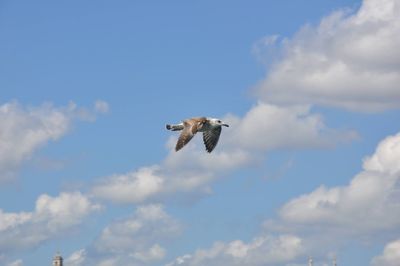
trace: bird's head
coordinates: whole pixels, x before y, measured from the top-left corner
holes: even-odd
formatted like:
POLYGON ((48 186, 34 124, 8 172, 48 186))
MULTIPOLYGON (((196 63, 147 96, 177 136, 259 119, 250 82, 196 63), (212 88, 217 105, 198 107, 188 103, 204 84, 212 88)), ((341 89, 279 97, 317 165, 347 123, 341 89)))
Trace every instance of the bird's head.
POLYGON ((228 127, 230 126, 219 119, 215 118, 210 118, 212 119, 209 119, 212 125, 215 125, 228 127))

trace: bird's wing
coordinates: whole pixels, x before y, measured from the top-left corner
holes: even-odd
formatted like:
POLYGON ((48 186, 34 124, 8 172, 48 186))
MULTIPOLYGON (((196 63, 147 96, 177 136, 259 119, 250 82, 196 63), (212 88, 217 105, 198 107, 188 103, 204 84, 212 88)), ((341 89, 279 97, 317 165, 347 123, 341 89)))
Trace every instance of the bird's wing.
POLYGON ((193 137, 197 132, 199 128, 204 122, 193 119, 188 119, 190 120, 186 120, 182 123, 184 124, 184 128, 179 137, 175 148, 175 151, 178 151, 186 145, 193 137))
POLYGON ((216 146, 218 142, 221 132, 221 127, 219 126, 220 127, 216 127, 211 130, 210 130, 203 132, 203 141, 205 145, 207 152, 211 153, 216 146))

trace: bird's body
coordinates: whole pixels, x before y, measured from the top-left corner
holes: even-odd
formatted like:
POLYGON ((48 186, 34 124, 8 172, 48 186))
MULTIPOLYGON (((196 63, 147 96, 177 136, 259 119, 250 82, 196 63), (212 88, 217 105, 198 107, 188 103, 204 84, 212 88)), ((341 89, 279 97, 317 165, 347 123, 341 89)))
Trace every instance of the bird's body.
POLYGON ((179 137, 176 145, 175 150, 178 151, 186 145, 194 136, 198 132, 203 132, 203 141, 206 147, 206 150, 210 153, 214 149, 218 142, 220 134, 222 129, 221 126, 230 127, 226 124, 220 120, 215 118, 199 117, 195 117, 185 120, 179 124, 171 125, 167 124, 166 127, 169 130, 174 131, 178 131, 183 130, 179 137))

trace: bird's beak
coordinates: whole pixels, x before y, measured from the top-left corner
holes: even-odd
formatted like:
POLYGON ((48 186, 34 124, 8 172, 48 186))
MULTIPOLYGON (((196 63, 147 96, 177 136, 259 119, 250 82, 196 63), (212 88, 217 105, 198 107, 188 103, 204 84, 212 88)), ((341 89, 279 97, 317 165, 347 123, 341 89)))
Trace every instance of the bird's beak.
POLYGON ((230 126, 227 124, 222 124, 223 126, 228 127, 230 126))

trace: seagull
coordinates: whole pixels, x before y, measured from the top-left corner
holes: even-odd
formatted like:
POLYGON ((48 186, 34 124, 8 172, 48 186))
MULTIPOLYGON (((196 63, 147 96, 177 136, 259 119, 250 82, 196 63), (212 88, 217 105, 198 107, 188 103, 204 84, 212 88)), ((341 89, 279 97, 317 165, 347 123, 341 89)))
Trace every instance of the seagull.
POLYGON ((229 125, 224 123, 219 119, 215 118, 203 117, 196 117, 183 120, 182 123, 172 125, 168 124, 166 126, 166 130, 177 131, 183 130, 179 137, 174 151, 178 151, 184 147, 194 136, 198 132, 203 132, 203 141, 205 145, 207 152, 210 153, 213 151, 217 144, 222 130, 222 126, 229 127, 229 125))

